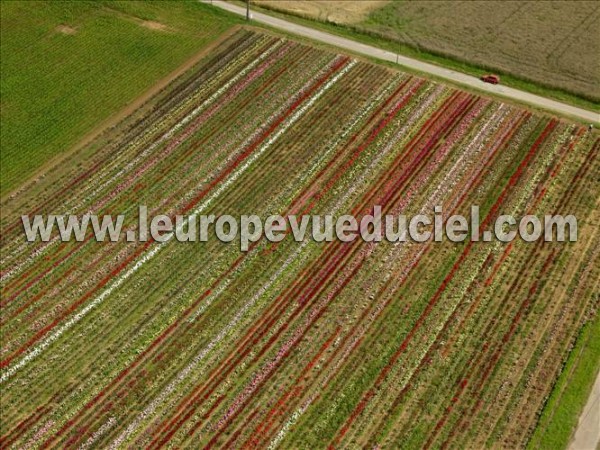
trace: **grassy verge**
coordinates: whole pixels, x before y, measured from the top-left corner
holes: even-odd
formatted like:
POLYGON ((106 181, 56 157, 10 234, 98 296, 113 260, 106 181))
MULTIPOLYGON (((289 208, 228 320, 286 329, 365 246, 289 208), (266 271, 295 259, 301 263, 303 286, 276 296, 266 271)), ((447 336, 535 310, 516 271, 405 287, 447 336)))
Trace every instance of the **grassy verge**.
POLYGON ((528 449, 558 449, 567 447, 577 424, 581 413, 587 401, 595 380, 600 369, 600 315, 596 315, 594 319, 586 323, 580 333, 575 346, 571 352, 548 400, 545 406, 536 429, 528 445, 528 449))
MULTIPOLYGON (((525 108, 536 114, 554 117, 558 115, 571 121, 586 126, 590 123, 581 118, 565 114, 556 113, 525 102, 521 102, 511 98, 499 96, 484 90, 469 86, 464 85, 427 73, 420 71, 410 67, 406 67, 387 60, 383 60, 367 55, 358 53, 348 49, 341 49, 332 44, 328 44, 320 41, 316 41, 306 37, 297 35, 256 21, 251 21, 244 24, 246 28, 251 29, 259 33, 269 33, 273 35, 290 39, 320 49, 331 52, 341 52, 348 55, 351 55, 357 59, 407 73, 451 86, 462 91, 469 92, 473 94, 493 98, 504 103, 510 104, 520 108, 525 108)), ((600 133, 599 129, 595 128, 593 133, 600 133)))
MULTIPOLYGON (((451 69, 474 76, 479 76, 490 69, 418 49, 399 42, 395 42, 373 34, 362 32, 348 26, 315 20, 284 13, 258 6, 252 4, 252 9, 310 27, 375 46, 383 49, 451 69)), ((521 90, 545 97, 550 98, 589 110, 600 112, 600 104, 565 91, 523 79, 508 73, 495 70, 502 77, 502 84, 521 90)), ((239 0, 232 3, 243 4, 239 0)))
POLYGON ((196 1, 166 2, 19 2, 3 2, 1 9, 1 81, 0 85, 2 130, 0 150, 1 154, 0 187, 2 197, 29 178, 50 159, 73 147, 85 135, 129 104, 241 19, 196 1))

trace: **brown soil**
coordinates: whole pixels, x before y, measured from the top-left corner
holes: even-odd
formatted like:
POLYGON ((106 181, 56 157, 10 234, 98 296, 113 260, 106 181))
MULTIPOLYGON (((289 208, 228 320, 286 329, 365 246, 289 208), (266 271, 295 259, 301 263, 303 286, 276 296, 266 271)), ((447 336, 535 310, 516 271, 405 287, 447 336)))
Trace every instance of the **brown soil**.
POLYGON ((77 33, 76 29, 67 25, 61 24, 55 28, 55 31, 59 33, 69 35, 73 35, 77 33))
POLYGON ((140 25, 144 27, 152 30, 163 31, 167 31, 168 27, 165 25, 161 23, 153 21, 144 20, 140 22, 140 25))
POLYGON ((370 12, 385 5, 390 0, 349 1, 321 0, 256 0, 252 3, 262 6, 320 20, 343 24, 352 24, 360 22, 366 18, 370 12))

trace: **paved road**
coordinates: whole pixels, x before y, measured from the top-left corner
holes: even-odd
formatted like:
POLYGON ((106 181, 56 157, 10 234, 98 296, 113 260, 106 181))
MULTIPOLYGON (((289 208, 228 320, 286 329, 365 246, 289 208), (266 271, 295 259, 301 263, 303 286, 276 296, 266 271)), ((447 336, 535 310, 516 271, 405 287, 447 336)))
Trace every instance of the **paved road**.
POLYGON ((596 380, 591 394, 579 420, 573 439, 569 446, 569 450, 593 450, 599 447, 600 441, 600 373, 596 380))
MULTIPOLYGON (((478 78, 448 69, 393 53, 385 50, 304 26, 251 10, 253 20, 288 32, 319 41, 361 54, 392 62, 460 84, 489 92, 493 94, 524 102, 543 109, 562 114, 573 116, 588 122, 600 123, 600 114, 572 106, 546 98, 505 86, 499 85, 493 85, 481 82, 478 78)), ((246 12, 245 8, 219 0, 200 0, 206 3, 211 3, 216 6, 231 12, 245 16, 246 12)))

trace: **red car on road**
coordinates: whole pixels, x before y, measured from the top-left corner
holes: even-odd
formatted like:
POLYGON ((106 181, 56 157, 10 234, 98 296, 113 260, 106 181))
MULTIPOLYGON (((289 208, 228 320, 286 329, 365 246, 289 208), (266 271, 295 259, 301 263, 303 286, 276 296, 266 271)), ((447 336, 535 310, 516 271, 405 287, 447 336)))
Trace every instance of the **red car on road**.
POLYGON ((493 84, 497 84, 500 82, 500 78, 498 75, 492 74, 486 74, 481 77, 481 80, 484 82, 493 84))

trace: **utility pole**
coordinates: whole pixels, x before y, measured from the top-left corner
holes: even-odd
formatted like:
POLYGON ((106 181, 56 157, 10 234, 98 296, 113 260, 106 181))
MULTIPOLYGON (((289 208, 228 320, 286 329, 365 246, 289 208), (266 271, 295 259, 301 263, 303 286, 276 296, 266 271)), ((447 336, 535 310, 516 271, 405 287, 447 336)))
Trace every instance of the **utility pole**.
POLYGON ((250 21, 250 11, 249 7, 250 3, 250 0, 246 0, 246 20, 250 21))

